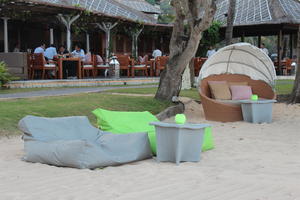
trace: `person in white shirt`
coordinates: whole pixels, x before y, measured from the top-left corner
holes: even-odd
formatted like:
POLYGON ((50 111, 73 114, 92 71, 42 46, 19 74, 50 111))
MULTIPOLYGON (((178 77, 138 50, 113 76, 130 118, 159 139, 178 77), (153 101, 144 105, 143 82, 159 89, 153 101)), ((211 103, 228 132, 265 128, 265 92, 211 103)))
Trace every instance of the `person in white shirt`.
POLYGON ((152 56, 155 58, 161 56, 162 56, 162 54, 161 50, 160 50, 157 48, 153 51, 152 56))
POLYGON ((268 56, 269 54, 269 52, 267 48, 266 48, 264 43, 262 43, 260 47, 260 49, 266 53, 268 56))
POLYGON ((54 45, 52 44, 51 43, 50 47, 49 47, 45 50, 44 55, 48 60, 53 60, 54 57, 57 56, 57 51, 54 45))
POLYGON ((34 53, 43 53, 43 55, 46 47, 47 46, 43 43, 41 46, 37 47, 34 51, 34 53))
POLYGON ((20 47, 19 43, 16 43, 14 46, 13 52, 20 52, 20 47))
POLYGON ((207 52, 206 57, 208 58, 212 56, 212 55, 216 53, 216 49, 214 48, 212 47, 214 46, 210 46, 208 51, 207 52))
POLYGON ((75 45, 75 49, 72 53, 73 57, 78 57, 82 59, 82 61, 85 57, 85 53, 83 49, 80 49, 82 48, 78 45, 75 45))

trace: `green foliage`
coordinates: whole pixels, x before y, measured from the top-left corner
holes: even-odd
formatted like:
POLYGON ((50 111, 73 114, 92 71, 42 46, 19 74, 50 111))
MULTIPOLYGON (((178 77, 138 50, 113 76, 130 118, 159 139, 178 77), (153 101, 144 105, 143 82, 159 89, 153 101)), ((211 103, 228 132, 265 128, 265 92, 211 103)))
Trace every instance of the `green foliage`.
POLYGON ((161 23, 166 24, 173 23, 175 20, 175 15, 171 14, 161 14, 158 18, 158 22, 161 23))
POLYGON ((25 21, 31 17, 31 11, 26 9, 15 8, 14 6, 15 5, 11 3, 13 2, 9 0, 0 0, 0 17, 7 17, 11 19, 18 20, 20 20, 25 21), (13 5, 12 7, 8 6, 11 4, 13 5))
POLYGON ((147 2, 153 5, 157 2, 154 0, 146 0, 147 2))
POLYGON ((173 8, 170 4, 170 0, 164 0, 160 2, 160 9, 161 9, 163 14, 170 14, 175 15, 174 9, 173 8))
MULTIPOLYGON (((88 28, 90 24, 98 22, 97 21, 97 16, 92 13, 91 11, 87 10, 82 10, 80 11, 76 11, 71 15, 73 16, 80 15, 80 17, 72 24, 72 28, 75 34, 76 35, 80 35, 80 34, 88 31, 88 28)), ((80 8, 80 6, 78 5, 73 5, 76 7, 80 8)))
POLYGON ((0 87, 5 87, 5 84, 8 83, 8 82, 16 79, 16 77, 13 77, 8 71, 6 67, 6 64, 4 62, 0 62, 0 87))
POLYGON ((162 12, 163 13, 159 16, 158 21, 160 23, 173 23, 175 20, 175 13, 173 8, 170 4, 170 0, 164 0, 160 2, 160 8, 162 12))
POLYGON ((196 55, 197 56, 203 57, 206 56, 206 53, 210 45, 211 46, 215 46, 219 41, 220 43, 220 35, 219 31, 222 24, 220 22, 214 21, 210 27, 205 31, 204 32, 198 49, 196 55))

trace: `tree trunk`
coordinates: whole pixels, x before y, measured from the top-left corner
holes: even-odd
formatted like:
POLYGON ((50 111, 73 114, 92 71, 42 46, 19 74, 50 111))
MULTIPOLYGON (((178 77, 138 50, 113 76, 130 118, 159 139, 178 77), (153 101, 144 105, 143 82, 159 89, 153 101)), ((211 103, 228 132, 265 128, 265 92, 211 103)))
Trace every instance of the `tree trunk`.
POLYGON ((163 100, 171 101, 173 96, 178 96, 180 91, 182 76, 185 69, 188 65, 191 60, 194 56, 197 50, 202 34, 200 34, 210 26, 214 16, 216 9, 216 0, 208 0, 204 1, 196 0, 172 0, 171 5, 175 8, 176 14, 176 19, 174 23, 172 35, 170 43, 170 53, 169 60, 167 64, 166 68, 161 74, 160 80, 159 87, 155 96, 156 99, 163 100), (200 10, 204 11, 204 15, 200 19, 200 10), (185 29, 186 22, 189 28, 185 29), (185 31, 188 33, 187 36, 184 35, 185 31))
POLYGON ((298 58, 297 66, 296 79, 295 77, 294 87, 291 96, 290 102, 291 104, 300 103, 300 26, 298 27, 298 31, 297 48, 297 60, 298 58))
POLYGON ((235 14, 236 0, 229 0, 229 4, 227 16, 227 24, 226 31, 225 35, 226 45, 228 45, 232 44, 233 33, 233 29, 235 14))

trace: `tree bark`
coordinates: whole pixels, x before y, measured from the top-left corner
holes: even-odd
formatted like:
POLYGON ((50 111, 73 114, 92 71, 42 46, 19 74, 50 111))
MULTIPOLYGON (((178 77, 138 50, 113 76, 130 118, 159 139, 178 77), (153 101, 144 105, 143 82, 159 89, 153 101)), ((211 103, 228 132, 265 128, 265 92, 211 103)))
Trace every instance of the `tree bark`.
POLYGON ((208 28, 211 24, 216 10, 216 0, 172 0, 171 4, 175 9, 176 14, 176 18, 174 23, 172 35, 170 43, 170 53, 169 60, 167 64, 166 68, 161 74, 160 80, 159 87, 155 96, 156 99, 163 100, 171 101, 173 96, 177 96, 179 95, 182 77, 184 71, 195 54, 202 36, 202 32, 208 28), (200 18, 200 13, 201 9, 204 13, 200 18), (187 28, 185 28, 185 21, 187 24, 187 28), (187 36, 183 36, 186 31, 187 36))
POLYGON ((294 85, 294 87, 291 95, 290 102, 291 104, 300 103, 300 26, 299 24, 298 31, 297 48, 297 71, 295 80, 294 85))
POLYGON ((227 16, 227 24, 225 36, 226 45, 228 45, 232 44, 233 33, 233 29, 235 14, 236 0, 229 0, 229 4, 227 16))

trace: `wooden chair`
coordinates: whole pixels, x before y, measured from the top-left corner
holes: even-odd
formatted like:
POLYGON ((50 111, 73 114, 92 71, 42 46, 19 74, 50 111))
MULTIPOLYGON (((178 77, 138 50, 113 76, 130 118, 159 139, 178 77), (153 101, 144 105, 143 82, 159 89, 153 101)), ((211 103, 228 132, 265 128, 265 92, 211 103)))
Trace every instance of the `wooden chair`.
POLYGON ((199 76, 199 73, 203 65, 207 59, 208 58, 203 58, 195 57, 194 60, 194 70, 195 76, 199 76))
POLYGON ((32 77, 33 68, 32 70, 33 63, 33 54, 29 53, 27 55, 27 67, 28 79, 31 79, 32 77))
POLYGON ((127 72, 127 76, 130 77, 130 67, 132 63, 131 64, 131 60, 129 56, 127 55, 119 55, 118 54, 117 59, 120 65, 120 71, 122 70, 126 70, 127 72))
POLYGON ((286 59, 285 67, 283 69, 283 74, 286 75, 290 75, 292 71, 292 59, 286 59))
POLYGON ((169 58, 168 56, 160 56, 156 58, 155 63, 155 70, 156 76, 159 76, 160 72, 160 71, 165 69, 169 58))
POLYGON ((95 59, 94 55, 91 55, 91 59, 90 57, 91 60, 83 62, 82 69, 81 67, 82 73, 82 78, 84 78, 86 72, 87 77, 89 77, 89 73, 91 70, 93 78, 95 78, 95 74, 94 61, 94 57, 95 59))
POLYGON ((94 56, 93 60, 94 58, 94 63, 95 75, 97 76, 99 71, 104 70, 104 74, 105 78, 107 75, 108 69, 109 71, 109 66, 108 64, 104 64, 103 59, 101 63, 101 61, 98 57, 98 56, 102 59, 99 55, 92 55, 94 56))
POLYGON ((42 73, 42 80, 43 78, 44 80, 46 71, 54 71, 54 76, 56 79, 57 75, 57 64, 55 62, 47 64, 46 60, 45 59, 43 54, 41 53, 39 54, 33 54, 32 57, 32 67, 31 78, 34 79, 35 72, 37 71, 41 71, 42 73))
POLYGON ((148 55, 145 55, 142 61, 140 59, 135 65, 134 60, 132 60, 131 69, 131 76, 134 77, 135 75, 135 71, 139 71, 139 70, 143 71, 144 76, 148 76, 148 69, 150 69, 150 64, 148 60, 148 55))

